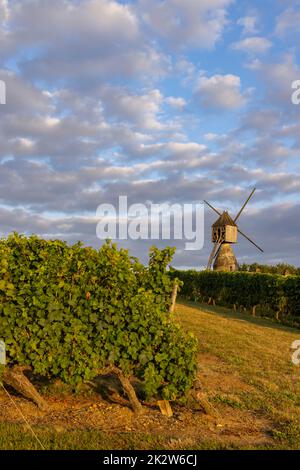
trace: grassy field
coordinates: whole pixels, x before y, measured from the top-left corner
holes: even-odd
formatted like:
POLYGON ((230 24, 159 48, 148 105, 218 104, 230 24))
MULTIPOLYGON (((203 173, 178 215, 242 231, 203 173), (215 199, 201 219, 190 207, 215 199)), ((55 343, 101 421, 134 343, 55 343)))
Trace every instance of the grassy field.
MULTIPOLYGON (((208 399, 214 410, 210 416, 189 406, 185 407, 174 405, 174 418, 163 417, 155 405, 145 407, 145 415, 136 418, 127 405, 112 396, 102 397, 94 392, 78 397, 72 397, 58 389, 56 395, 50 390, 43 390, 52 410, 47 413, 37 411, 34 405, 15 395, 16 401, 46 449, 275 449, 300 449, 300 367, 293 365, 291 359, 291 343, 300 337, 300 331, 277 325, 269 321, 215 307, 202 306, 190 303, 179 303, 176 310, 176 319, 188 330, 194 332, 199 341, 199 369, 198 376, 201 386, 201 394, 208 399)), ((0 393, 0 449, 38 449, 39 445, 22 422, 16 411, 11 409, 10 403, 4 393, 0 393)))
POLYGON ((204 389, 212 403, 225 405, 229 408, 248 412, 269 422, 265 430, 275 441, 272 446, 280 446, 300 449, 300 367, 293 365, 291 358, 292 354, 291 344, 295 340, 300 338, 300 331, 277 325, 267 320, 254 318, 249 315, 236 313, 222 308, 185 304, 178 307, 179 318, 186 328, 194 332, 199 340, 199 376, 204 389))

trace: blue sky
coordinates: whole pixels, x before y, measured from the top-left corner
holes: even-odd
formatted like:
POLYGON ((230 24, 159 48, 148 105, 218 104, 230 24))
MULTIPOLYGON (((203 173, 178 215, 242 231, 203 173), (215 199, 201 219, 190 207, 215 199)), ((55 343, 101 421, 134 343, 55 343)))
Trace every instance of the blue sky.
MULTIPOLYGON (((237 211, 253 186, 257 191, 240 221, 241 228, 266 250, 262 255, 242 238, 236 249, 239 261, 270 263, 284 261, 300 265, 299 221, 300 197, 300 107, 291 103, 292 82, 300 79, 300 0, 235 1, 231 0, 76 0, 0 0, 0 77, 7 85, 7 104, 0 106, 0 231, 3 236, 14 230, 73 241, 80 240, 97 247, 95 214, 99 203, 116 203, 118 196, 127 194, 131 203, 196 202, 207 198, 217 207, 237 211)), ((205 266, 211 247, 209 231, 215 216, 207 210, 205 248, 197 253, 184 251, 183 242, 161 241, 158 246, 177 245, 178 249, 174 262, 178 266, 205 266)), ((151 241, 128 242, 124 245, 145 261, 151 241)))

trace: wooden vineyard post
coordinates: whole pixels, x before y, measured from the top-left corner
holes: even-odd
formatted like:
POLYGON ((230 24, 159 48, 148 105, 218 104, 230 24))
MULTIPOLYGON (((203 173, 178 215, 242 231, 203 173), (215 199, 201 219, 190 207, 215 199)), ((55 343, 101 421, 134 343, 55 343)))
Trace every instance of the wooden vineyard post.
POLYGON ((169 418, 173 416, 173 411, 169 402, 170 401, 164 400, 159 400, 157 403, 160 410, 163 415, 169 418))
POLYGON ((175 282, 173 287, 171 300, 171 304, 169 310, 170 313, 174 313, 175 309, 177 295, 178 289, 178 284, 175 282))

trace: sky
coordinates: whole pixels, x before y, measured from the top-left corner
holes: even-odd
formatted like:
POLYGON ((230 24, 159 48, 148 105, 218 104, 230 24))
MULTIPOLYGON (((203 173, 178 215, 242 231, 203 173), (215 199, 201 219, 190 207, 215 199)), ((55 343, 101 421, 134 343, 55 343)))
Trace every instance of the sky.
MULTIPOLYGON (((6 105, 0 104, 0 235, 4 236, 13 231, 28 234, 35 233, 46 238, 60 238, 72 243, 81 240, 86 244, 99 248, 102 242, 96 236, 96 208, 103 203, 116 204, 120 195, 127 195, 130 203, 165 203, 196 204, 206 199, 219 209, 236 214, 253 187, 258 189, 240 219, 240 228, 265 250, 263 254, 241 237, 235 249, 239 262, 277 263, 284 262, 300 265, 300 105, 292 104, 292 82, 300 79, 300 0, 266 0, 262 1, 226 0, 0 0, 0 79, 6 83, 6 105)), ((211 250, 210 227, 216 218, 208 207, 205 212, 205 241, 203 250, 190 251, 184 250, 184 241, 167 240, 155 241, 156 246, 177 246, 174 266, 197 268, 205 265, 211 250)), ((153 240, 129 240, 118 242, 144 262, 153 240)))

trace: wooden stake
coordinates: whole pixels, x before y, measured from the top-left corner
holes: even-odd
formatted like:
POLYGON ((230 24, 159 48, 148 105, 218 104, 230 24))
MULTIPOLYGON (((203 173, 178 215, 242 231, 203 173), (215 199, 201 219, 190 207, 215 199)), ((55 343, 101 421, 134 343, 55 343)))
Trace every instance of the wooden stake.
POLYGON ((161 400, 157 402, 157 403, 159 407, 161 412, 164 416, 171 417, 173 416, 173 412, 170 404, 169 401, 165 400, 161 400))
POLYGON ((175 282, 173 288, 172 292, 171 303, 169 310, 170 313, 174 313, 175 309, 177 295, 178 289, 178 284, 176 283, 175 282))

